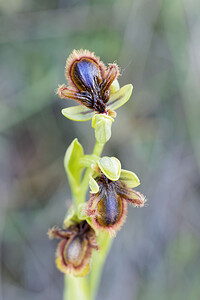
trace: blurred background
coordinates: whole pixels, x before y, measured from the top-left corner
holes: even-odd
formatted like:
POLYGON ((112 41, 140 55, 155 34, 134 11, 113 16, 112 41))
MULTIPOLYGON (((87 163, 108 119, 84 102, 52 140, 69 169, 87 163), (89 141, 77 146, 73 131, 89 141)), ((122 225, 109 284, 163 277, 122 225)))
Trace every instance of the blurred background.
POLYGON ((196 0, 90 0, 86 1, 74 0, 0 0, 0 7, 0 262, 0 300, 49 300, 62 299, 63 276, 54 266, 54 257, 57 241, 49 241, 46 234, 47 230, 55 224, 61 226, 65 213, 71 202, 71 194, 63 166, 63 159, 66 148, 76 136, 85 148, 85 153, 90 153, 94 143, 94 135, 90 122, 79 123, 68 120, 61 115, 61 109, 70 105, 68 101, 58 99, 55 93, 58 84, 67 83, 64 74, 65 61, 73 49, 85 48, 95 52, 106 63, 117 62, 121 69, 120 85, 133 82, 134 93, 130 101, 117 111, 118 116, 112 128, 112 138, 105 147, 104 154, 118 157, 122 161, 122 166, 135 172, 143 184, 137 189, 147 196, 147 206, 142 209, 129 208, 127 221, 116 238, 104 269, 97 300, 113 300, 200 299, 200 121, 200 38, 200 2, 196 0))

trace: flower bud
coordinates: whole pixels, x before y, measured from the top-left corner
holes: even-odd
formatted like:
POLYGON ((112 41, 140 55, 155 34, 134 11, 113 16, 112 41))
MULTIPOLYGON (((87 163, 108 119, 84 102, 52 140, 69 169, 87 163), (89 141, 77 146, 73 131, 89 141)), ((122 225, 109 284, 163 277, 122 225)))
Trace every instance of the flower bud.
POLYGON ((101 144, 104 144, 110 139, 111 135, 111 129, 112 123, 114 120, 113 118, 107 115, 103 114, 97 114, 93 116, 92 121, 92 126, 95 130, 95 137, 97 141, 101 144))

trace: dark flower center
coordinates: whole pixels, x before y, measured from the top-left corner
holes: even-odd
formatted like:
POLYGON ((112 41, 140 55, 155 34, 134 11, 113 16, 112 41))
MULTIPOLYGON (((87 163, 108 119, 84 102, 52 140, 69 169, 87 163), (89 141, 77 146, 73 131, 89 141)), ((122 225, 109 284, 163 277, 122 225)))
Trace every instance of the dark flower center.
POLYGON ((121 216, 122 212, 122 202, 121 198, 117 195, 115 191, 111 189, 107 189, 107 190, 104 196, 99 202, 97 206, 98 214, 97 218, 97 222, 102 226, 104 226, 108 227, 113 225, 118 221, 121 216))

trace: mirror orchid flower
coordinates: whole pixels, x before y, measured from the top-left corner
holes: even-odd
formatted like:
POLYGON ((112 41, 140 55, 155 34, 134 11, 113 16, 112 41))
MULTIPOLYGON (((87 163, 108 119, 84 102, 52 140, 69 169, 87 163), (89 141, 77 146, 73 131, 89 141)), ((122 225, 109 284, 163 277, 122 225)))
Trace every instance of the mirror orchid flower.
POLYGON ((117 79, 119 75, 119 67, 115 64, 109 64, 108 69, 100 59, 88 50, 74 50, 67 60, 66 63, 65 73, 68 83, 68 87, 64 84, 59 86, 57 92, 60 98, 71 100, 74 100, 81 105, 66 108, 62 110, 62 114, 68 118, 77 121, 86 121, 91 119, 96 114, 103 114, 112 118, 116 116, 115 110, 127 102, 131 95, 133 86, 130 84, 126 85, 120 89, 117 79))

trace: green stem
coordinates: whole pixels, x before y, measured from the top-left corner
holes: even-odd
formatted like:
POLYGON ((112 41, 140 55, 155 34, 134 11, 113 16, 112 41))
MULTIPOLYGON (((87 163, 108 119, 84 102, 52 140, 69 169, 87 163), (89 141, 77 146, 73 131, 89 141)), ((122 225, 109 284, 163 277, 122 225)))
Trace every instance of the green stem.
POLYGON ((74 277, 69 275, 65 275, 64 290, 63 300, 67 300, 65 299, 72 300, 70 299, 76 300, 80 299, 81 300, 88 300, 89 298, 89 288, 88 284, 87 279, 86 277, 74 277), (67 289, 66 287, 67 285, 67 289))
MULTIPOLYGON (((102 234, 99 238, 99 244, 101 248, 101 251, 97 253, 98 257, 95 261, 99 261, 93 266, 93 271, 91 276, 81 278, 65 275, 64 289, 63 300, 92 300, 97 290, 104 262, 111 243, 111 239, 106 234, 102 234)), ((89 175, 91 171, 90 165, 86 170, 80 186, 75 185, 75 183, 70 180, 69 181, 71 188, 76 211, 78 210, 78 205, 85 202, 85 199, 88 188, 89 180, 89 175)), ((100 156, 104 148, 104 144, 99 144, 101 143, 96 142, 93 151, 92 155, 100 156)))
MULTIPOLYGON (((91 173, 91 169, 89 166, 85 172, 85 174, 82 181, 81 186, 81 191, 83 194, 84 200, 88 189, 89 177, 90 171, 91 173)), ((104 144, 101 144, 97 142, 96 143, 94 147, 93 152, 92 154, 98 156, 100 156, 103 150, 104 146, 104 144)))
POLYGON ((89 275, 90 299, 94 300, 96 296, 98 289, 104 264, 112 244, 113 239, 110 237, 109 233, 105 232, 102 232, 98 237, 98 243, 100 247, 100 251, 98 252, 94 251, 93 254, 91 271, 89 275))

